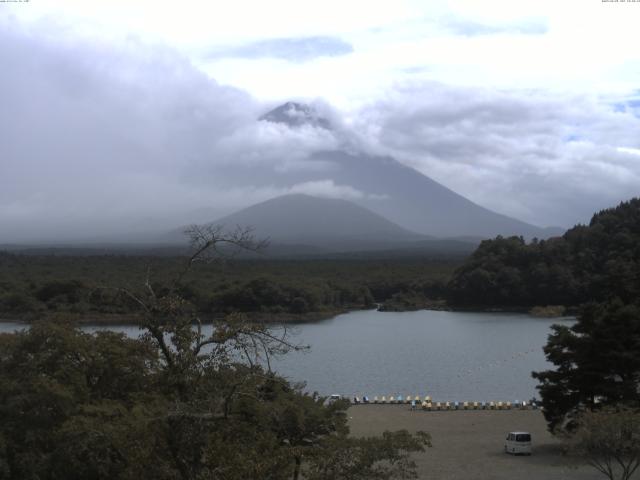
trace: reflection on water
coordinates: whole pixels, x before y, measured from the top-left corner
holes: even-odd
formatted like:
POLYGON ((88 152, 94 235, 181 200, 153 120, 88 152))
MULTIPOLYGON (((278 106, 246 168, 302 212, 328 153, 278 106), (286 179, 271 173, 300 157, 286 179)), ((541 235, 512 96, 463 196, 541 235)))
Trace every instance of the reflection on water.
MULTIPOLYGON (((398 312, 359 311, 341 315, 322 322, 298 325, 291 329, 294 342, 311 345, 310 351, 290 353, 271 364, 275 369, 293 381, 307 380, 307 390, 315 390, 323 394, 339 393, 347 395, 430 395, 437 400, 476 401, 529 399, 537 393, 531 371, 549 368, 542 351, 552 323, 571 324, 573 319, 542 319, 520 314, 441 312, 436 311, 398 312)), ((139 328, 132 326, 115 326, 108 328, 135 336, 140 334, 139 328)), ((25 327, 22 323, 0 323, 0 331, 12 331, 25 327)), ((97 331, 106 327, 86 327, 86 331, 97 331)))

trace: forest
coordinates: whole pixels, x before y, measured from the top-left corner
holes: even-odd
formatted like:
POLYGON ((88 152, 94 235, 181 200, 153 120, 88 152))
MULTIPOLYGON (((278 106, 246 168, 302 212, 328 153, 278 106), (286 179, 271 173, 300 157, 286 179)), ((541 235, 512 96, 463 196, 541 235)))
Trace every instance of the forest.
POLYGON ((634 301, 640 296, 640 199, 636 198, 612 208, 595 213, 588 225, 577 225, 566 232, 563 236, 544 240, 534 240, 527 244, 522 237, 497 238, 483 241, 475 252, 455 272, 447 287, 447 297, 451 305, 482 308, 499 306, 511 308, 556 305, 576 307, 586 302, 595 301, 599 302, 616 298, 626 303, 634 301))
MULTIPOLYGON (((231 312, 241 312, 270 320, 285 321, 289 320, 302 321, 328 317, 347 310, 372 308, 377 304, 383 304, 383 308, 398 310, 423 308, 433 304, 444 297, 446 284, 452 272, 461 263, 462 257, 451 256, 436 258, 429 257, 378 259, 374 258, 316 259, 257 259, 233 258, 207 264, 198 264, 189 279, 181 285, 181 295, 192 303, 203 316, 222 316, 231 312)), ((117 293, 117 288, 140 284, 148 275, 158 285, 175 275, 184 265, 185 256, 113 255, 30 255, 5 252, 0 254, 0 318, 30 320, 63 313, 88 321, 131 321, 136 306, 117 293)))
MULTIPOLYGON (((417 478, 416 465, 410 455, 431 445, 426 432, 388 431, 379 437, 357 438, 349 436, 346 412, 350 402, 342 399, 332 403, 317 394, 304 392, 302 385, 293 384, 271 371, 269 358, 303 348, 284 336, 277 336, 263 323, 250 322, 244 315, 234 314, 212 321, 214 328, 209 335, 202 334, 202 322, 194 305, 183 294, 194 264, 214 244, 225 241, 225 237, 212 236, 195 240, 200 243, 172 277, 153 278, 148 274, 141 283, 118 287, 116 295, 130 300, 143 334, 135 339, 110 331, 91 334, 82 331, 65 314, 48 321, 38 321, 18 333, 0 335, 0 479, 130 480, 137 479, 194 480, 208 478, 225 480, 258 479, 361 480, 368 479, 417 478)), ((47 287, 36 290, 42 297, 63 295, 68 303, 73 290, 47 287)))
MULTIPOLYGON (((633 199, 616 207, 596 213, 588 225, 577 225, 560 237, 527 242, 521 237, 500 237, 483 241, 471 256, 456 255, 380 258, 347 256, 340 258, 232 258, 197 266, 189 280, 181 285, 181 295, 192 303, 202 315, 214 317, 233 312, 241 312, 274 321, 296 321, 315 320, 353 309, 408 310, 426 308, 529 310, 537 306, 561 305, 573 311, 586 302, 613 299, 629 302, 640 297, 640 199, 633 199)), ((88 321, 131 321, 136 307, 117 294, 116 288, 140 283, 148 275, 159 284, 179 271, 185 256, 173 255, 76 254, 71 250, 59 255, 0 252, 0 317, 27 320, 63 313, 88 321)))

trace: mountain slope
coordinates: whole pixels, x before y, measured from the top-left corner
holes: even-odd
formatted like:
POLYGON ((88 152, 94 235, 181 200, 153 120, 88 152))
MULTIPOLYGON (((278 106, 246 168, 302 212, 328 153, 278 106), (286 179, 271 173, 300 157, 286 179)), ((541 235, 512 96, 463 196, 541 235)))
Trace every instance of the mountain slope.
POLYGON ((547 230, 492 211, 474 203, 419 172, 402 164, 391 157, 357 156, 338 151, 315 153, 314 159, 331 162, 340 168, 339 181, 362 191, 374 194, 357 200, 358 203, 380 214, 402 226, 424 234, 442 237, 469 236, 492 237, 499 235, 522 235, 529 238, 534 237, 546 238, 552 234, 561 234, 562 231, 547 230))
POLYGON ((299 194, 282 196, 251 206, 214 222, 233 229, 236 225, 253 227, 256 238, 269 238, 273 244, 306 245, 324 247, 333 249, 366 250, 399 246, 427 239, 427 237, 414 233, 391 222, 379 215, 351 202, 345 200, 320 198, 299 194))
MULTIPOLYGON (((265 167, 259 172, 253 171, 251 176, 269 180, 268 184, 284 188, 304 182, 332 180, 335 184, 351 187, 363 193, 362 198, 354 201, 407 229, 424 234, 440 237, 469 236, 488 238, 498 235, 521 235, 528 238, 534 237, 545 238, 563 233, 563 229, 541 228, 492 211, 474 203, 423 174, 391 158, 341 151, 315 152, 308 160, 310 164, 324 165, 329 167, 283 172, 278 172, 276 176, 265 167)), ((329 122, 320 118, 311 107, 289 102, 262 116, 260 120, 282 123, 294 128, 306 124, 332 130, 329 122)), ((236 172, 236 179, 241 181, 241 176, 236 172)))

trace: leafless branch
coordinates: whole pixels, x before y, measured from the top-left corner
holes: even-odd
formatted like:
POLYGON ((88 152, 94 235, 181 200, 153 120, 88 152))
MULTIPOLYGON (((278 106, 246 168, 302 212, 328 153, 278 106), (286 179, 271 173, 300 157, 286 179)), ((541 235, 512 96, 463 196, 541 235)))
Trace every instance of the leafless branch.
POLYGON ((151 268, 150 265, 147 269, 147 271, 145 281, 145 285, 149 293, 154 300, 157 300, 157 298, 150 281, 151 268))

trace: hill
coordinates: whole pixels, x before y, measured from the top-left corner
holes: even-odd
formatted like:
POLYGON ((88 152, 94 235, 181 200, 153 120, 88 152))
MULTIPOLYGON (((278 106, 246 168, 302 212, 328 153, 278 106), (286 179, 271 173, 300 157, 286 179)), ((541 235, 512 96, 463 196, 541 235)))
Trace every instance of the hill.
POLYGON ((379 215, 349 201, 337 199, 319 198, 301 194, 281 196, 252 206, 213 222, 231 228, 237 225, 253 227, 256 238, 269 238, 273 245, 291 245, 317 247, 333 250, 362 250, 387 249, 406 245, 426 239, 427 237, 410 231, 399 226, 379 215))
POLYGON ((569 230, 561 237, 527 243, 520 237, 503 238, 483 241, 475 252, 456 272, 449 285, 451 303, 458 305, 489 306, 578 305, 591 301, 605 301, 617 298, 626 303, 635 302, 640 296, 640 198, 635 198, 616 207, 597 212, 592 218, 588 226, 578 225, 569 230))

